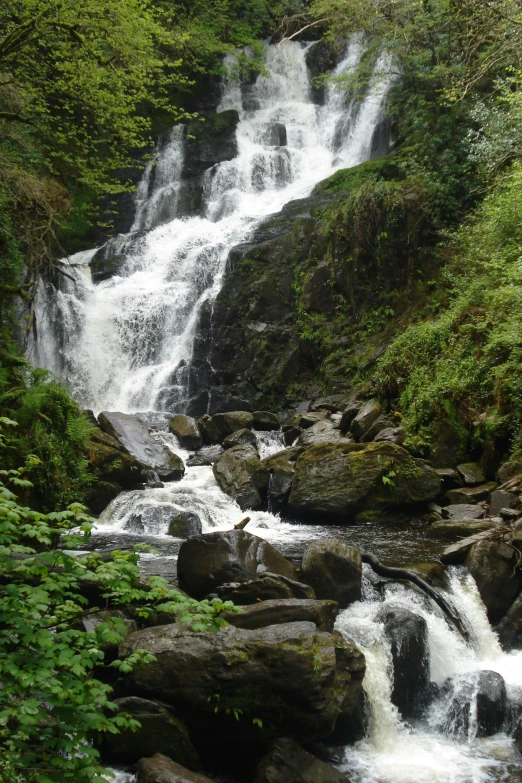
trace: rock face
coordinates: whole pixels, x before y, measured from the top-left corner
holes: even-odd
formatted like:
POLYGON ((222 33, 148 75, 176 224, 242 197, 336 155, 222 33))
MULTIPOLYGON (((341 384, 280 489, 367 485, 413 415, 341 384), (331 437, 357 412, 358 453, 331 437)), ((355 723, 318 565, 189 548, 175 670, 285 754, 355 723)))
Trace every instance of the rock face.
POLYGON ((345 776, 333 767, 323 762, 304 750, 294 741, 290 739, 283 738, 274 743, 268 754, 264 757, 259 766, 254 783, 346 783, 345 776))
POLYGON ((293 565, 267 542, 243 530, 221 531, 193 537, 182 544, 178 558, 178 578, 180 587, 193 597, 199 599, 214 591, 216 587, 231 582, 247 582, 267 572, 278 574, 293 580, 297 580, 297 572, 293 565))
POLYGON ((189 450, 197 450, 201 448, 203 444, 203 439, 198 427, 195 419, 189 416, 178 414, 173 416, 169 423, 169 429, 178 439, 182 447, 189 450))
POLYGON ((328 518, 349 522, 358 512, 369 509, 390 508, 431 500, 438 495, 441 481, 438 475, 425 464, 412 458, 405 449, 393 443, 372 443, 370 444, 323 444, 309 448, 297 458, 294 480, 288 503, 290 511, 302 518, 312 520, 328 518))
POLYGON ((334 539, 327 539, 313 542, 307 546, 304 552, 301 570, 301 579, 312 587, 318 599, 330 599, 337 602, 342 609, 352 603, 361 599, 362 561, 360 551, 342 541, 334 539))
POLYGON ((228 612, 221 615, 225 620, 236 627, 252 630, 275 624, 304 621, 313 622, 320 631, 332 632, 339 609, 339 605, 335 601, 302 599, 285 599, 281 600, 268 600, 246 607, 238 614, 228 612))
POLYGON ((506 650, 518 649, 522 648, 522 594, 520 594, 513 603, 505 616, 496 627, 496 629, 503 647, 506 650))
POLYGON ((467 555, 465 563, 476 582, 483 601, 488 611, 488 615, 492 623, 498 623, 509 609, 522 588, 522 574, 516 567, 516 555, 512 547, 503 542, 484 540, 474 544, 467 555))
POLYGON ((168 757, 160 753, 155 753, 152 757, 140 759, 137 769, 137 783, 215 783, 211 779, 201 774, 193 772, 178 764, 168 757))
POLYGON ((442 728, 449 734, 456 737, 467 738, 471 732, 476 737, 492 736, 501 730, 507 715, 507 697, 505 684, 501 675, 492 671, 482 671, 453 678, 446 682, 443 687, 445 704, 445 714, 442 728))
POLYGON ((227 494, 234 498, 242 510, 257 509, 263 506, 269 481, 269 473, 260 461, 256 451, 252 446, 236 446, 227 450, 214 464, 213 469, 214 475, 221 489, 227 494))
POLYGON ((285 736, 310 741, 328 736, 332 731, 338 715, 352 711, 359 694, 365 667, 363 654, 339 636, 318 631, 313 623, 298 622, 271 626, 257 630, 245 630, 228 626, 215 633, 198 634, 178 624, 146 629, 130 635, 120 647, 119 654, 123 659, 138 649, 145 649, 156 655, 156 661, 146 666, 136 668, 128 675, 129 685, 148 697, 161 699, 179 709, 189 726, 198 725, 198 735, 219 742, 232 731, 237 741, 258 742, 285 736), (232 713, 235 709, 238 721, 232 713))
POLYGON ((150 756, 156 753, 164 754, 193 770, 201 768, 198 754, 191 742, 187 728, 169 707, 161 703, 134 696, 115 699, 119 711, 129 714, 142 725, 136 732, 123 731, 119 734, 105 734, 103 752, 112 762, 128 764, 135 763, 144 756, 150 756))
POLYGON ((182 460, 171 452, 164 446, 159 445, 150 435, 147 428, 140 419, 132 415, 105 411, 100 414, 98 418, 101 428, 120 443, 123 449, 136 460, 144 468, 154 470, 162 480, 180 480, 184 474, 184 466, 182 460))
POLYGON ((424 706, 429 684, 430 661, 426 620, 420 616, 401 607, 386 607, 377 614, 376 621, 384 624, 385 633, 390 643, 393 665, 393 681, 392 702, 397 706, 404 718, 417 717, 424 706))
POLYGON ((169 523, 168 531, 168 535, 178 538, 188 538, 189 536, 200 535, 202 532, 202 525, 201 520, 196 513, 188 511, 180 511, 173 516, 169 523))

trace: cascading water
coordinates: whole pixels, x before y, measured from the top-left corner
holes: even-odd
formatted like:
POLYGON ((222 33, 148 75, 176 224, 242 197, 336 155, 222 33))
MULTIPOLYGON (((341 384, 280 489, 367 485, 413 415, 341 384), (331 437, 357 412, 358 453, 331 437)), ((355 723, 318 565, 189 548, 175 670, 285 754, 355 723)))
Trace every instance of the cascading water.
MULTIPOLYGON (((287 42, 278 46, 266 45, 266 74, 258 77, 246 100, 237 81, 225 81, 220 110, 238 110, 237 158, 213 166, 203 177, 203 205, 200 217, 183 217, 181 180, 185 153, 184 130, 178 125, 159 144, 155 158, 146 168, 135 198, 136 213, 131 233, 113 239, 95 256, 118 260, 116 273, 108 279, 92 278, 89 266, 96 252, 80 254, 70 259, 71 266, 58 291, 50 284, 41 287, 36 302, 37 339, 31 347, 32 361, 60 375, 85 407, 133 412, 139 410, 183 411, 187 403, 187 378, 201 309, 214 300, 220 289, 229 249, 245 241, 264 217, 281 209, 288 201, 309 195, 315 184, 338 169, 359 163, 369 158, 372 136, 380 116, 389 82, 387 56, 382 56, 376 64, 374 83, 363 100, 346 100, 335 86, 328 87, 323 107, 312 103, 310 78, 306 64, 307 44, 287 42)), ((356 66, 365 49, 360 36, 354 36, 335 75, 346 74, 356 66)))

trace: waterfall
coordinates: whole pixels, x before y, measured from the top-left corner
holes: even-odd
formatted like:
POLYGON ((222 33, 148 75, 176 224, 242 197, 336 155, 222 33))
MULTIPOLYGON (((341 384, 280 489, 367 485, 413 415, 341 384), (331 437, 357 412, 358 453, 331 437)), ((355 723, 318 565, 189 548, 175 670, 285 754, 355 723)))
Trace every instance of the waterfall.
MULTIPOLYGON (((97 411, 105 409, 133 412, 140 410, 184 411, 187 404, 187 379, 201 312, 213 303, 220 289, 230 249, 246 240, 265 217, 281 209, 288 201, 309 195, 316 184, 340 168, 356 165, 370 157, 372 136, 381 115, 389 82, 387 57, 383 55, 375 66, 376 77, 363 100, 350 98, 332 84, 326 91, 325 105, 319 106, 312 101, 311 79, 305 61, 310 44, 286 42, 278 46, 265 44, 266 70, 246 92, 234 79, 225 80, 219 111, 231 109, 238 111, 237 156, 206 171, 202 180, 203 203, 199 217, 184 216, 183 183, 186 144, 183 125, 176 126, 159 141, 154 157, 146 167, 135 196, 135 214, 131 233, 113 238, 104 247, 66 259, 67 276, 61 276, 59 288, 50 283, 40 285, 36 301, 37 336, 29 350, 33 363, 52 370, 67 383, 80 403, 97 411)), ((334 74, 339 76, 352 71, 365 51, 361 36, 354 36, 334 74)))

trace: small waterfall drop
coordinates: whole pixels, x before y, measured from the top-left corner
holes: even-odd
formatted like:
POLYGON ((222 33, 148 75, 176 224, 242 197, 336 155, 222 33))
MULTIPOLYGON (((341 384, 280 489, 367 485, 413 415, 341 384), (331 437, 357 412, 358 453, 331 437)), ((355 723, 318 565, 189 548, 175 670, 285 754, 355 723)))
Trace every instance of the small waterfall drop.
MULTIPOLYGON (((201 311, 212 304, 220 290, 229 250, 246 240, 265 217, 279 210, 289 201, 309 195, 314 186, 340 168, 363 162, 370 154, 372 136, 381 113, 390 78, 386 74, 387 61, 384 55, 376 65, 377 78, 362 101, 345 100, 339 88, 328 87, 324 106, 313 104, 306 54, 310 44, 286 42, 278 46, 266 45, 266 75, 260 75, 246 93, 235 80, 225 81, 219 111, 234 109, 240 114, 236 137, 238 153, 234 159, 217 164, 203 174, 203 205, 199 217, 183 217, 183 167, 186 151, 183 125, 176 126, 159 141, 154 157, 147 165, 135 196, 135 216, 131 233, 113 238, 102 249, 73 256, 57 290, 51 283, 41 284, 36 301, 37 337, 29 351, 34 364, 47 368, 63 379, 83 406, 97 410, 106 409, 133 412, 140 410, 183 411, 187 404, 188 374, 201 311), (102 259, 109 272, 98 271, 98 259, 102 259)), ((354 36, 335 74, 350 73, 365 51, 361 36, 354 36)))

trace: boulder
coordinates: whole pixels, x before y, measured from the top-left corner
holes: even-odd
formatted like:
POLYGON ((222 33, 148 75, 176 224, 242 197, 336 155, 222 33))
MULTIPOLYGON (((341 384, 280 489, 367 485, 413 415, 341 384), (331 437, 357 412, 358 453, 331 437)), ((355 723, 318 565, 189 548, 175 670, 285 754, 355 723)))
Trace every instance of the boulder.
POLYGON ((315 599, 315 593, 310 586, 280 575, 265 573, 252 580, 245 582, 226 583, 215 588, 215 594, 224 601, 231 601, 238 605, 249 605, 264 601, 292 599, 305 600, 315 599))
POLYGON ((227 450, 213 465, 213 473, 222 491, 233 498, 242 510, 262 508, 269 482, 269 472, 261 462, 255 449, 251 446, 236 446, 227 450))
POLYGON ((384 623, 384 632, 390 643, 393 666, 393 689, 391 699, 405 719, 418 716, 425 705, 430 683, 430 659, 427 628, 424 618, 404 608, 387 606, 380 610, 375 619, 377 623, 384 623))
POLYGON ((335 601, 306 599, 282 599, 278 600, 266 600, 244 608, 239 614, 228 612, 221 613, 221 617, 236 627, 252 630, 275 624, 304 621, 313 622, 320 631, 332 632, 339 610, 339 606, 335 601))
POLYGON ((197 726, 198 735, 220 745, 233 734, 235 743, 257 743, 285 736, 309 742, 326 737, 331 733, 339 713, 349 713, 359 697, 365 666, 364 656, 356 647, 336 635, 318 631, 312 622, 293 622, 250 631, 227 626, 214 633, 196 633, 186 626, 177 624, 146 629, 130 635, 120 647, 119 656, 124 659, 139 649, 145 649, 156 657, 148 666, 136 667, 127 676, 130 685, 147 698, 160 698, 180 711, 189 727, 197 726))
POLYGON ((302 749, 294 740, 283 738, 275 742, 268 753, 261 761, 253 783, 347 783, 347 779, 341 772, 302 749))
POLYGON ((293 580, 297 580, 297 572, 294 566, 266 541, 243 530, 230 530, 191 537, 181 545, 178 557, 178 578, 180 588, 193 597, 199 599, 212 592, 220 585, 230 582, 247 582, 266 572, 283 576, 293 580))
POLYGON ((522 573, 517 567, 517 555, 512 547, 502 541, 484 540, 473 544, 466 558, 465 563, 476 582, 482 599, 488 611, 488 616, 493 624, 499 622, 509 609, 522 588, 522 573))
POLYGON ((186 136, 187 150, 183 170, 183 179, 199 178, 205 171, 218 163, 231 160, 237 156, 238 150, 236 136, 236 128, 239 121, 239 116, 236 110, 230 109, 219 113, 209 112, 201 112, 199 118, 188 123, 186 136))
POLYGON ((436 538, 454 541, 474 535, 476 533, 492 529, 493 525, 489 519, 465 519, 461 520, 443 520, 437 521, 430 525, 427 531, 427 535, 431 538, 436 538))
POLYGON ((203 435, 205 444, 223 443, 224 438, 236 431, 244 428, 248 429, 252 428, 254 420, 252 413, 244 411, 231 411, 233 412, 218 413, 213 416, 204 415, 198 421, 198 425, 203 435))
POLYGON ((455 505, 462 504, 476 504, 487 499, 488 495, 496 489, 497 484, 493 482, 472 487, 465 487, 449 490, 446 495, 451 504, 455 505))
POLYGON ((283 427, 283 439, 286 446, 292 446, 296 441, 303 431, 300 427, 295 426, 291 425, 286 425, 286 427, 283 427))
POLYGON ((99 480, 98 484, 92 488, 93 495, 100 494, 104 495, 102 510, 122 488, 131 489, 143 481, 143 466, 136 458, 125 451, 119 441, 101 430, 101 428, 93 431, 86 444, 87 454, 91 469, 99 480), (100 482, 107 486, 100 488, 100 482))
POLYGON ((442 514, 444 518, 450 519, 456 521, 467 519, 482 519, 485 515, 485 510, 483 506, 478 504, 462 504, 449 505, 442 509, 442 514))
POLYGON ((182 460, 165 446, 158 444, 151 436, 148 429, 137 416, 116 412, 101 412, 98 418, 102 430, 118 441, 125 452, 132 456, 146 470, 150 469, 156 471, 160 479, 168 481, 182 479, 185 469, 182 460))
POLYGON ((140 759, 137 768, 136 783, 215 783, 211 779, 199 773, 196 773, 178 764, 168 757, 160 753, 155 753, 152 757, 140 759))
POLYGON ((277 414, 267 411, 256 411, 252 414, 254 418, 253 425, 254 430, 261 431, 265 431, 280 430, 280 423, 277 414))
POLYGON ((319 410, 321 411, 310 412, 306 411, 297 413, 292 420, 291 424, 305 430, 311 427, 318 422, 328 418, 329 414, 328 410, 319 410))
POLYGON ((499 469, 496 476, 497 480, 502 484, 508 481, 518 475, 522 474, 522 459, 517 461, 512 461, 504 463, 499 469))
POLYGON ((215 444, 217 445, 203 447, 195 454, 190 456, 187 462, 187 466, 193 467, 202 466, 211 466, 216 462, 223 453, 224 449, 221 445, 215 444))
POLYGON ((223 449, 229 449, 238 446, 251 446, 257 449, 257 436, 249 429, 244 428, 234 432, 223 440, 223 449))
POLYGON ((406 431, 404 427, 400 426, 391 428, 389 427, 383 429, 378 432, 374 439, 375 442, 386 442, 395 443, 399 445, 403 445, 406 435, 406 431))
POLYGON ((376 399, 372 399, 362 407, 353 420, 350 426, 350 431, 357 440, 360 440, 380 416, 382 412, 382 408, 380 402, 376 399))
POLYGON ((338 443, 312 446, 298 457, 291 491, 288 503, 289 510, 301 518, 313 520, 331 519, 348 521, 361 511, 391 508, 429 501, 439 494, 440 480, 435 471, 420 461, 415 460, 403 447, 390 443, 352 444, 338 443))
POLYGON ((498 635, 504 649, 509 651, 513 649, 518 649, 522 648, 522 594, 519 594, 509 609, 507 613, 502 619, 495 629, 498 635))
POLYGON ((279 122, 273 122, 268 128, 265 134, 264 139, 265 144, 272 146, 287 146, 287 133, 285 125, 279 122))
POLYGON ((305 448, 322 443, 350 442, 350 439, 344 437, 336 425, 336 423, 329 419, 324 419, 317 422, 309 428, 304 431, 299 437, 296 445, 305 448))
POLYGON ((342 609, 361 599, 362 560, 360 551, 342 541, 334 539, 326 539, 312 542, 305 549, 300 573, 302 581, 310 585, 319 599, 330 599, 337 602, 342 609))
POLYGON ((295 468, 295 461, 299 455, 304 449, 300 447, 292 447, 283 450, 262 460, 262 464, 268 469, 271 475, 268 490, 268 509, 274 513, 277 513, 286 507, 292 484, 295 468))
POLYGON ((163 703, 134 696, 130 696, 113 700, 120 712, 126 713, 139 722, 142 726, 136 731, 124 730, 117 734, 107 733, 104 737, 102 752, 111 762, 125 764, 134 764, 144 757, 159 753, 164 754, 193 770, 199 769, 201 765, 198 754, 191 742, 188 729, 172 709, 163 703))
POLYGON ((361 442, 372 442, 380 432, 386 429, 393 429, 395 426, 395 422, 391 419, 384 415, 380 415, 364 434, 361 438, 361 442))
POLYGON ((354 401, 347 406, 343 412, 339 425, 339 429, 344 433, 348 432, 353 421, 358 414, 361 409, 362 405, 360 401, 354 401))
POLYGON ((200 517, 194 512, 183 510, 174 514, 169 523, 167 534, 176 538, 181 538, 185 539, 191 536, 202 534, 202 523, 200 517))
POLYGON ((499 489, 494 491, 491 495, 489 509, 489 515, 494 516, 500 514, 503 509, 514 509, 518 504, 518 498, 514 493, 504 490, 499 489))
POLYGON ((177 437, 182 447, 189 450, 197 450, 201 448, 203 444, 203 439, 197 424, 196 420, 192 417, 181 414, 177 414, 171 418, 169 425, 169 431, 177 437))
POLYGON ((473 535, 447 547, 440 556, 441 563, 448 565, 459 565, 464 563, 469 552, 474 544, 490 537, 490 531, 488 530, 473 535))
POLYGON ((435 468, 437 474, 441 477, 443 484, 443 491, 446 491, 450 489, 453 489, 462 485, 462 481, 460 476, 456 470, 452 468, 435 468))
POLYGON ((453 737, 465 739, 491 736, 501 731, 507 716, 507 700, 506 687, 502 676, 496 672, 486 670, 457 676, 448 680, 443 686, 442 720, 439 726, 443 731, 453 737))
POLYGON ((465 463, 457 465, 457 471, 466 486, 473 486, 487 482, 486 481, 485 477, 478 463, 465 463))

